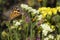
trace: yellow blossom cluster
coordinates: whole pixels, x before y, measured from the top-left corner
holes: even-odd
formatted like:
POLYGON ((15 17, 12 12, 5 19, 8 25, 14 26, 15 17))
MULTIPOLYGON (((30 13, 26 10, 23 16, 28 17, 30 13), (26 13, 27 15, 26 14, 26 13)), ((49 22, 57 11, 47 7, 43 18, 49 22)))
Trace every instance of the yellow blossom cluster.
POLYGON ((53 15, 51 14, 56 15, 58 10, 59 13, 60 11, 60 7, 53 8, 47 7, 42 7, 38 9, 39 13, 40 13, 44 16, 42 17, 46 17, 46 15, 51 15, 49 16, 53 15))

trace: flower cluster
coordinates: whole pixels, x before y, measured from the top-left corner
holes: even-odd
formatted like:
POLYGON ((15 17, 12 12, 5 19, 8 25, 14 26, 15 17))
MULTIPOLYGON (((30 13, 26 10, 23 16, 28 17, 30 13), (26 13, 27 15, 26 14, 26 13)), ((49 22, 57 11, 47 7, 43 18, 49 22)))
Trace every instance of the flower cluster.
POLYGON ((10 29, 14 29, 19 28, 18 31, 21 27, 19 26, 22 24, 23 20, 15 20, 14 19, 13 24, 10 28, 10 29))
POLYGON ((53 40, 54 38, 54 36, 52 35, 47 35, 49 36, 43 39, 46 40, 53 40))
MULTIPOLYGON (((12 24, 10 24, 11 20, 9 23, 9 26, 7 22, 9 33, 9 34, 13 33, 11 34, 13 35, 9 35, 8 39, 11 38, 11 40, 15 39, 16 37, 16 40, 41 40, 39 39, 44 40, 57 40, 55 39, 59 40, 60 36, 60 15, 58 15, 58 12, 60 12, 60 7, 53 8, 47 7, 42 7, 37 10, 32 8, 33 7, 29 7, 29 6, 25 4, 21 4, 22 11, 26 13, 23 14, 25 15, 21 14, 23 16, 20 16, 20 19, 16 19, 12 21, 12 24), (56 16, 57 16, 57 17, 56 18, 56 16), (55 23, 55 21, 56 21, 56 22, 55 23)), ((7 32, 6 34, 4 30, 1 35, 5 37, 6 35, 7 37, 7 32)))
POLYGON ((48 32, 50 32, 54 31, 50 26, 48 23, 43 23, 45 24, 41 24, 41 26, 43 30, 44 31, 42 31, 44 36, 47 36, 48 32))
MULTIPOLYGON (((37 17, 36 20, 39 20, 35 22, 38 24, 39 27, 38 28, 39 31, 38 32, 41 32, 42 29, 42 34, 43 36, 47 36, 48 35, 48 37, 44 38, 44 40, 49 40, 49 39, 52 39, 52 40, 54 39, 54 36, 52 34, 49 34, 50 33, 52 32, 55 31, 55 26, 54 25, 51 25, 51 23, 48 21, 51 20, 51 18, 53 15, 57 15, 57 12, 59 12, 60 9, 59 9, 59 7, 56 8, 50 8, 49 6, 47 9, 46 7, 42 7, 37 10, 36 10, 28 6, 28 5, 23 4, 21 5, 22 9, 23 9, 29 13, 31 12, 31 13, 35 13, 33 15, 35 15, 35 17, 37 17), (45 20, 43 21, 43 20, 45 20), (41 22, 43 22, 41 23, 41 22), (24 7, 25 6, 25 7, 24 7), (36 15, 35 14, 36 14, 36 15), (50 18, 50 19, 49 19, 50 18), (49 19, 49 20, 48 19, 49 19), (49 35, 48 34, 49 34, 49 35)), ((32 23, 33 24, 33 23, 32 23)))
POLYGON ((59 12, 60 8, 60 7, 53 8, 47 7, 42 7, 37 10, 45 17, 47 16, 45 15, 51 15, 49 16, 56 15, 58 11, 59 13, 60 11, 59 12))
POLYGON ((30 12, 32 16, 36 16, 33 18, 33 22, 35 19, 40 20, 41 20, 43 16, 41 15, 39 15, 39 11, 35 9, 34 10, 31 6, 30 8, 29 6, 25 4, 21 4, 21 8, 28 12, 29 14, 30 12))
POLYGON ((21 4, 21 8, 25 10, 26 11, 31 12, 33 14, 39 14, 39 13, 36 9, 32 9, 34 8, 27 6, 29 5, 23 4, 21 4))

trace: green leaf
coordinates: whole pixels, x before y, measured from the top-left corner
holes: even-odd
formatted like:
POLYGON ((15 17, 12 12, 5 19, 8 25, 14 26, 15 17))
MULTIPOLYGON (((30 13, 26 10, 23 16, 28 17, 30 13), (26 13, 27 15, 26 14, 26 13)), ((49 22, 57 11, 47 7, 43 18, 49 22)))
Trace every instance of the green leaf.
POLYGON ((53 17, 52 20, 52 21, 56 23, 60 23, 60 15, 57 15, 53 17))

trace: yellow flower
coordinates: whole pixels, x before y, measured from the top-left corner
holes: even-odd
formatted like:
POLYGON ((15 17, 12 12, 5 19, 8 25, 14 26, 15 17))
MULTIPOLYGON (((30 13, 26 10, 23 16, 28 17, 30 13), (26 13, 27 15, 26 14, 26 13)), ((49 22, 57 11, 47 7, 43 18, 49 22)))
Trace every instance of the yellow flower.
POLYGON ((49 24, 48 20, 46 24, 50 25, 50 22, 49 24))
POLYGON ((44 7, 39 8, 38 10, 43 16, 44 17, 47 15, 52 15, 52 12, 55 16, 57 13, 57 9, 60 13, 60 7, 54 8, 46 7, 48 8, 44 7))
POLYGON ((49 14, 47 15, 52 15, 51 9, 49 7, 43 10, 46 12, 43 12, 49 14))
POLYGON ((59 11, 60 13, 60 8, 59 11))
POLYGON ((51 10, 54 15, 57 14, 57 9, 55 8, 51 8, 51 10))
POLYGON ((44 11, 47 9, 46 7, 42 7, 38 9, 39 12, 44 11))
POLYGON ((60 8, 60 7, 56 7, 58 11, 60 8))
POLYGON ((39 8, 38 11, 41 12, 42 10, 42 8, 39 8))
POLYGON ((44 13, 42 15, 44 19, 46 17, 47 13, 44 13))
POLYGON ((43 14, 47 12, 46 11, 42 11, 39 13, 43 14))
POLYGON ((48 11, 48 15, 52 15, 52 12, 50 11, 48 11))
POLYGON ((51 29, 54 30, 55 30, 55 26, 51 25, 51 29))

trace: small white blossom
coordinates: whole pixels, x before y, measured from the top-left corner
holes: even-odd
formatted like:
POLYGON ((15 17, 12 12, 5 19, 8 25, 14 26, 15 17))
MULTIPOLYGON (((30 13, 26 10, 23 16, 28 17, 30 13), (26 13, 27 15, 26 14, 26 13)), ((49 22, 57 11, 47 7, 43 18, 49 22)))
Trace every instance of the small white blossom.
POLYGON ((18 20, 13 20, 13 24, 15 24, 17 21, 18 20))
POLYGON ((40 16, 36 16, 39 18, 36 20, 41 20, 43 16, 42 15, 38 15, 40 16))
POLYGON ((54 39, 54 36, 52 35, 47 36, 52 39, 54 39))
POLYGON ((32 11, 32 7, 28 7, 27 10, 30 11, 28 10, 32 11))
POLYGON ((22 20, 19 21, 20 23, 24 21, 22 20))
POLYGON ((47 36, 48 32, 49 31, 43 30, 42 33, 44 36, 47 36))
POLYGON ((36 11, 38 15, 39 13, 38 9, 37 11, 36 11))
POLYGON ((20 22, 16 22, 15 25, 16 26, 20 25, 21 23, 20 22))
POLYGON ((33 10, 31 11, 36 13, 36 9, 31 9, 33 10))
POLYGON ((28 10, 28 12, 32 12, 32 14, 39 14, 39 10, 38 12, 37 10, 32 8, 33 7, 29 7, 29 6, 25 4, 21 4, 21 8, 26 9, 24 10, 28 10))
POLYGON ((60 40, 60 35, 57 35, 57 40, 60 40))
POLYGON ((54 30, 51 29, 49 24, 45 23, 43 24, 41 24, 41 28, 42 26, 44 36, 46 36, 48 32, 52 32, 54 30))
POLYGON ((28 8, 28 5, 24 4, 21 4, 21 8, 25 8, 24 9, 28 8))
POLYGON ((15 29, 16 27, 15 26, 11 26, 10 29, 15 29))
POLYGON ((14 24, 16 21, 13 21, 14 24))
POLYGON ((41 24, 42 29, 45 30, 52 32, 53 31, 47 23, 43 24, 41 24))
POLYGON ((28 11, 28 12, 32 12, 33 9, 30 8, 28 11))
POLYGON ((24 4, 21 4, 21 8, 24 8, 24 4))
POLYGON ((30 13, 31 11, 33 15, 38 14, 40 13, 35 9, 30 9, 32 10, 29 10, 30 13))
POLYGON ((49 38, 47 37, 45 38, 43 39, 45 40, 49 40, 49 38))

